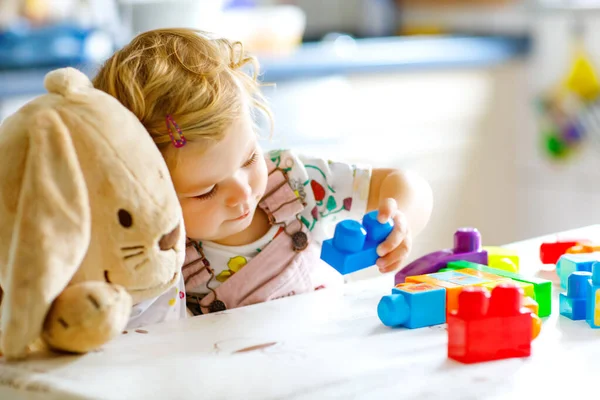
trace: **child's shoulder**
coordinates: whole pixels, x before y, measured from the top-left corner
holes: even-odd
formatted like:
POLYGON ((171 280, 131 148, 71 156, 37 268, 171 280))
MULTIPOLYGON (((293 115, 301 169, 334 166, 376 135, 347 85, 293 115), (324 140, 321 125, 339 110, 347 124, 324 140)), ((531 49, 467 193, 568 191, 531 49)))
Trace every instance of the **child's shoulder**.
POLYGON ((278 167, 285 170, 300 168, 304 167, 305 165, 316 164, 318 165, 323 164, 333 164, 332 160, 314 155, 302 153, 291 149, 274 149, 266 152, 266 156, 278 167))
POLYGON ((291 172, 292 171, 297 172, 298 170, 302 171, 304 168, 304 157, 302 155, 291 149, 278 149, 274 150, 269 150, 266 154, 269 159, 275 164, 275 166, 287 172, 291 172))
POLYGON ((291 159, 295 159, 299 158, 298 154, 294 150, 290 149, 273 149, 265 152, 266 156, 273 162, 276 164, 284 160, 291 159))

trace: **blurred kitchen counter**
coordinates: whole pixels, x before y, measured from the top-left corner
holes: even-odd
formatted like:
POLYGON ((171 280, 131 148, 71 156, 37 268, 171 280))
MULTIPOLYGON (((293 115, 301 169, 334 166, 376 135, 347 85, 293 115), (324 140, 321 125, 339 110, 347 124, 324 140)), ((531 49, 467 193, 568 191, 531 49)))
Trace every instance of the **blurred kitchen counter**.
MULTIPOLYGON (((526 36, 504 36, 482 37, 448 36, 398 37, 355 40, 342 36, 334 40, 321 42, 306 43, 293 53, 285 56, 273 57, 259 57, 263 80, 269 82, 280 82, 286 80, 361 73, 381 73, 393 71, 410 70, 460 68, 493 65, 528 55, 531 47, 530 39, 526 36)), ((57 65, 48 67, 17 70, 0 70, 0 100, 12 97, 36 95, 43 92, 43 78, 48 71, 65 65, 57 65)), ((95 73, 99 65, 73 65, 92 77, 95 73)))
POLYGON ((261 58, 265 81, 277 81, 307 77, 317 77, 336 74, 377 73, 405 70, 464 68, 493 65, 509 60, 526 56, 532 47, 528 36, 504 36, 482 37, 452 36, 414 36, 355 40, 342 36, 335 40, 305 44, 296 52, 288 57, 276 58, 261 58))

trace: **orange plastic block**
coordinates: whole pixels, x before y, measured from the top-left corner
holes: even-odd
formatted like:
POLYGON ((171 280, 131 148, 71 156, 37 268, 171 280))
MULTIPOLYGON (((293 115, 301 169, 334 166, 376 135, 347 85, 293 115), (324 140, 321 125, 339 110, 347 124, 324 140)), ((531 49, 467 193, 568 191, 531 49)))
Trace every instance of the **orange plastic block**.
POLYGON ((569 248, 566 252, 566 253, 571 254, 582 254, 589 253, 600 252, 600 246, 589 245, 585 244, 580 244, 569 248))
POLYGON ((512 280, 507 278, 496 275, 475 270, 466 269, 459 271, 446 271, 423 275, 406 277, 406 282, 427 283, 446 288, 447 303, 447 313, 457 309, 458 305, 458 296, 464 287, 481 286, 495 282, 512 282, 512 280), (465 270, 469 270, 467 274, 465 270))
POLYGON ((523 307, 530 309, 532 313, 538 316, 539 316, 539 306, 537 302, 532 298, 528 296, 524 296, 523 303, 523 307))

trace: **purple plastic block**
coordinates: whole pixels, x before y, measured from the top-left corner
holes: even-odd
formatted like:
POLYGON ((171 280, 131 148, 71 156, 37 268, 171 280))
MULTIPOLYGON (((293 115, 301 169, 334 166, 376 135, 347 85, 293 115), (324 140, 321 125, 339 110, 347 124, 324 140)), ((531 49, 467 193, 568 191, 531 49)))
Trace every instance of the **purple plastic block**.
POLYGON ((395 284, 401 283, 405 282, 406 277, 434 273, 445 267, 448 262, 463 260, 485 265, 488 265, 488 252, 482 249, 480 232, 475 228, 461 228, 454 233, 454 248, 437 251, 426 255, 412 262, 398 272, 395 276, 395 284))

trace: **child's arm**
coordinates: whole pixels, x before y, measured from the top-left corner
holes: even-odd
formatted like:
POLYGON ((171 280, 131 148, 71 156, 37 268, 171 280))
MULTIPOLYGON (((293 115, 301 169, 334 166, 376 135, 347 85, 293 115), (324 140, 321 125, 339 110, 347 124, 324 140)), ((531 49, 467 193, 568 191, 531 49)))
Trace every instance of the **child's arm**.
POLYGON ((420 233, 428 223, 432 210, 433 196, 429 184, 422 178, 412 173, 391 169, 374 169, 372 175, 367 206, 368 211, 379 210, 379 221, 384 222, 390 218, 394 221, 395 226, 393 231, 387 239, 377 248, 380 258, 376 261, 381 273, 385 273, 393 271, 399 267, 410 251, 412 239, 420 233))

